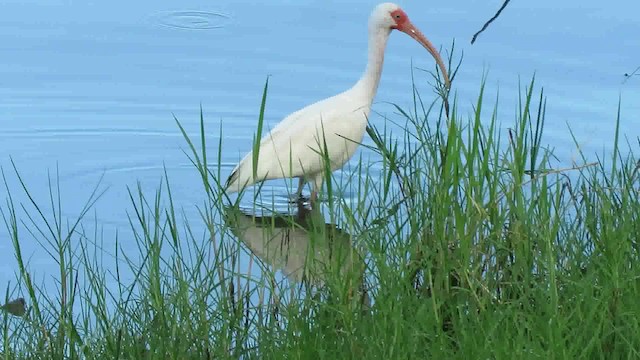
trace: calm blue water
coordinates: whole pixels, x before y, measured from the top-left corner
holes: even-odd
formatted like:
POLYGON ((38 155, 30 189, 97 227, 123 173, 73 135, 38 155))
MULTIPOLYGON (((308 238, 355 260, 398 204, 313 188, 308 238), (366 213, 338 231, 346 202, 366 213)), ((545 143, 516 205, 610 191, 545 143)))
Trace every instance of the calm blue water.
MULTIPOLYGON (((0 164, 8 175, 9 185, 18 200, 23 200, 9 161, 12 157, 35 198, 47 205, 47 172, 59 169, 64 215, 74 219, 101 176, 106 193, 88 216, 104 226, 105 248, 114 249, 113 235, 118 229, 122 242, 128 229, 127 211, 131 210, 126 186, 135 187, 137 181, 152 196, 166 167, 172 182, 173 195, 187 215, 198 216, 194 206, 202 203, 199 179, 182 151, 186 147, 171 114, 175 114, 191 134, 197 135, 199 105, 204 109, 210 144, 217 144, 220 125, 224 134, 223 171, 229 172, 240 156, 250 148, 265 78, 271 76, 266 120, 272 125, 294 110, 350 87, 359 77, 366 63, 366 22, 375 2, 369 1, 184 1, 97 2, 48 0, 44 1, 4 0, 0 14, 0 164)), ((436 46, 449 47, 453 39, 464 53, 464 63, 454 85, 462 108, 468 110, 475 101, 483 73, 488 72, 488 97, 500 92, 500 118, 505 128, 514 120, 519 82, 527 84, 534 73, 548 96, 546 141, 565 164, 578 158, 567 128, 572 128, 586 153, 606 152, 613 136, 618 99, 622 98, 622 131, 634 143, 640 134, 640 75, 624 82, 624 75, 640 65, 640 2, 630 0, 604 4, 594 0, 512 2, 500 18, 470 46, 470 38, 501 4, 501 0, 445 2, 407 2, 403 8, 436 46)), ((393 117, 392 108, 382 102, 393 102, 405 107, 411 105, 411 61, 415 66, 432 69, 434 60, 406 35, 395 32, 390 40, 375 110, 393 117)), ((47 279, 57 264, 25 235, 23 250, 40 279, 47 279)), ((15 278, 16 264, 7 232, 3 227, 0 233, 0 288, 15 278)), ((284 194, 282 182, 266 186, 264 190, 284 194)), ((424 97, 433 96, 427 84, 418 84, 424 97)), ((371 121, 379 124, 382 118, 374 114, 371 121)), ((0 198, 8 196, 2 187, 0 198)))

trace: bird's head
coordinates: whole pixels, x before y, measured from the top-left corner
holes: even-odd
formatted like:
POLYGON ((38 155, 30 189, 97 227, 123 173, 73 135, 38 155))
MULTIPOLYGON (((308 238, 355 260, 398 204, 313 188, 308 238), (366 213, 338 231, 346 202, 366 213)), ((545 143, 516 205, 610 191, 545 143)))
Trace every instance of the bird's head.
POLYGON ((450 86, 447 70, 438 51, 416 26, 414 26, 405 12, 399 5, 392 3, 382 3, 375 7, 371 15, 369 22, 370 30, 377 29, 383 29, 388 31, 397 30, 405 33, 421 44, 435 59, 443 74, 447 88, 450 86))
POLYGON ((401 9, 399 5, 392 3, 383 3, 376 6, 371 14, 370 25, 379 28, 383 28, 391 30, 396 29, 402 31, 408 23, 410 24, 407 14, 401 9))

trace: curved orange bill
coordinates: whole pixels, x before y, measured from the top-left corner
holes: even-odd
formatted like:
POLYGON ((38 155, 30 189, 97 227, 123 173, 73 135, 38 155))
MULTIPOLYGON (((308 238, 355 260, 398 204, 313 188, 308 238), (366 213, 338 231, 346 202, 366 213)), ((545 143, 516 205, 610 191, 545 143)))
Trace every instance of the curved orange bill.
POLYGON ((402 31, 414 39, 422 45, 426 49, 427 49, 434 58, 442 73, 443 74, 446 88, 449 89, 450 87, 450 80, 444 63, 439 53, 430 41, 423 35, 421 31, 414 26, 411 22, 407 21, 402 28, 398 28, 398 30, 402 31))

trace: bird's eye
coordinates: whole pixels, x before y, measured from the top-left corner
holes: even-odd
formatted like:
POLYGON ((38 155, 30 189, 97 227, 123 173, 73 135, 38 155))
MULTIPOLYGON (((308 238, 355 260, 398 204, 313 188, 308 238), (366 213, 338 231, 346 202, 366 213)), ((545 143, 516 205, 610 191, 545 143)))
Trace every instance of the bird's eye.
POLYGON ((395 17, 396 19, 400 19, 401 17, 401 15, 400 14, 396 14, 395 17))

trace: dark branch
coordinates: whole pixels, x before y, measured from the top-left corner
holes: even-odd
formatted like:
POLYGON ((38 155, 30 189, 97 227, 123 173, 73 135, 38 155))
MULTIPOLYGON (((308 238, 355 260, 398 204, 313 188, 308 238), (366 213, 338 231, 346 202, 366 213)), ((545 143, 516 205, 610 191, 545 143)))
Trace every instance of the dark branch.
POLYGON ((639 66, 631 73, 624 73, 625 79, 623 82, 626 82, 630 77, 635 76, 640 76, 640 66, 639 66))
POLYGON ((500 8, 492 18, 487 21, 481 29, 473 35, 471 42, 471 44, 474 44, 478 35, 484 31, 492 22, 498 18, 501 13, 506 7, 510 1, 511 0, 505 0, 501 7, 500 8))

